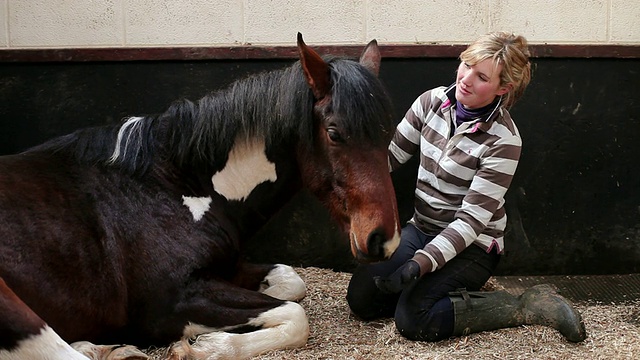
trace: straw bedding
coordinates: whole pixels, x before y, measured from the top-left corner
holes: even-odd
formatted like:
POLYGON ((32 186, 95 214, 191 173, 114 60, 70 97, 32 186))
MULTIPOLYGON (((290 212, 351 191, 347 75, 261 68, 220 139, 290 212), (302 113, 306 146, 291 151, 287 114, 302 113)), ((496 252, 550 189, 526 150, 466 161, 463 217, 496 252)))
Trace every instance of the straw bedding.
MULTIPOLYGON (((307 295, 300 303, 304 307, 310 322, 310 336, 307 344, 302 348, 272 351, 256 358, 263 360, 288 359, 310 360, 327 359, 480 359, 629 359, 640 358, 640 300, 617 304, 576 304, 576 308, 581 312, 589 336, 583 343, 575 344, 566 341, 556 330, 541 326, 525 326, 475 334, 433 343, 415 342, 407 340, 397 333, 392 319, 364 322, 351 315, 345 297, 350 274, 310 267, 296 269, 307 285, 307 295)), ((161 359, 162 349, 148 351, 154 359, 161 359)), ((496 290, 500 287, 491 280, 485 286, 486 290, 496 290)))

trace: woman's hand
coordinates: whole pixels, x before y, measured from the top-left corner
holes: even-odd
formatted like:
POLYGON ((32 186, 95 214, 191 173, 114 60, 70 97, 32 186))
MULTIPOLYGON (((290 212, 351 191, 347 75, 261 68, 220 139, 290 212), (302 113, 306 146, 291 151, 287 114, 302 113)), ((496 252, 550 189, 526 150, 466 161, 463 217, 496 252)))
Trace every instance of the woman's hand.
POLYGON ((396 271, 387 277, 381 277, 377 276, 373 278, 376 285, 382 292, 390 294, 394 293, 398 293, 405 289, 410 283, 419 278, 421 273, 419 264, 414 259, 410 259, 396 270, 396 271))

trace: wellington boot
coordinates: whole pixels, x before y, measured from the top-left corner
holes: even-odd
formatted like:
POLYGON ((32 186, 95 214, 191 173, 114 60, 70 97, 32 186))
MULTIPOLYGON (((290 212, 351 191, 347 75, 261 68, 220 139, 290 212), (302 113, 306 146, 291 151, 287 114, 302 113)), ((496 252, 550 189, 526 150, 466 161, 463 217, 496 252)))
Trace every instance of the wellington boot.
POLYGON ((555 328, 568 340, 572 342, 580 342, 586 338, 586 332, 584 324, 580 315, 566 299, 558 294, 550 285, 543 284, 531 287, 518 297, 503 291, 487 292, 469 292, 463 290, 449 294, 454 307, 454 335, 458 336, 483 331, 492 330, 523 325, 543 325, 555 328))

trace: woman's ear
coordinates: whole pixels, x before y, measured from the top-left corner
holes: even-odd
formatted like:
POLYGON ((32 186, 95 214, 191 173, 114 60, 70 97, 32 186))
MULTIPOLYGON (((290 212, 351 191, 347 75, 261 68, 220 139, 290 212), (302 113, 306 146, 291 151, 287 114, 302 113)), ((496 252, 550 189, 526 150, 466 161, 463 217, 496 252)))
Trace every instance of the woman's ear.
POLYGON ((501 96, 509 92, 513 89, 513 84, 511 83, 509 83, 505 85, 500 87, 497 92, 496 95, 501 96))

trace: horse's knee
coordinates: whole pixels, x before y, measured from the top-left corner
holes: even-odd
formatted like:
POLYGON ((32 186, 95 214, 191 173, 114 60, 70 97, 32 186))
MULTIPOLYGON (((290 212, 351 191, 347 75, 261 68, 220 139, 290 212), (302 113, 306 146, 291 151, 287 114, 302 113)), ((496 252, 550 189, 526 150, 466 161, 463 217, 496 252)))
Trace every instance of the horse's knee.
POLYGON ((264 328, 274 328, 278 327, 282 333, 289 338, 291 342, 290 346, 301 346, 305 344, 307 340, 309 332, 309 325, 305 310, 300 304, 294 302, 287 301, 283 305, 268 311, 262 314, 248 323, 252 325, 264 328))
POLYGON ((280 306, 267 311, 252 319, 246 324, 260 329, 260 331, 253 331, 242 333, 236 333, 217 331, 201 334, 192 341, 182 341, 174 344, 169 351, 168 359, 198 358, 215 359, 243 359, 250 358, 269 350, 300 347, 306 344, 309 334, 309 325, 304 309, 298 303, 286 301, 280 306))
POLYGON ((396 327, 400 334, 411 340, 432 342, 441 340, 450 337, 453 332, 454 317, 452 305, 447 297, 437 302, 434 306, 429 309, 425 309, 403 305, 399 305, 395 314, 395 321, 396 327))

